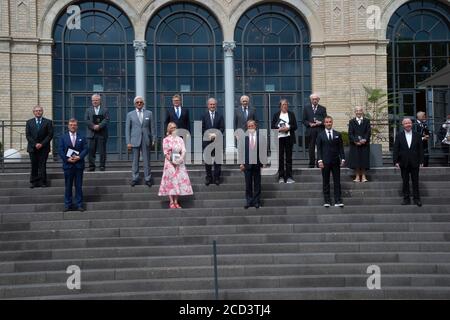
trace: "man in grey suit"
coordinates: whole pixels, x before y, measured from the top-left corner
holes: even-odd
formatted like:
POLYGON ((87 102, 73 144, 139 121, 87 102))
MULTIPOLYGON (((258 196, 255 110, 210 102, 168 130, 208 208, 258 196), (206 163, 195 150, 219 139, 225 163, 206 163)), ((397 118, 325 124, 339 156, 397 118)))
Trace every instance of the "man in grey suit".
POLYGON ((240 99, 241 106, 236 108, 235 110, 234 117, 234 130, 241 129, 245 131, 247 130, 247 121, 249 120, 253 120, 257 122, 256 113, 256 109, 254 108, 250 108, 249 105, 249 97, 245 95, 243 95, 240 99))
POLYGON ((85 119, 87 123, 87 132, 86 136, 89 144, 89 153, 88 157, 89 165, 89 171, 95 171, 95 156, 98 148, 100 156, 100 171, 105 171, 106 153, 106 146, 108 135, 109 112, 107 108, 101 105, 101 98, 99 94, 93 94, 91 98, 92 106, 87 109, 85 113, 85 119))
POLYGON ((140 152, 142 152, 144 167, 144 174, 145 182, 150 188, 152 185, 152 180, 150 164, 150 147, 154 146, 155 128, 153 120, 152 112, 144 109, 144 99, 140 95, 134 98, 135 110, 128 112, 126 119, 126 131, 125 129, 126 142, 128 150, 132 152, 132 179, 131 186, 135 186, 139 180, 139 164, 140 152))

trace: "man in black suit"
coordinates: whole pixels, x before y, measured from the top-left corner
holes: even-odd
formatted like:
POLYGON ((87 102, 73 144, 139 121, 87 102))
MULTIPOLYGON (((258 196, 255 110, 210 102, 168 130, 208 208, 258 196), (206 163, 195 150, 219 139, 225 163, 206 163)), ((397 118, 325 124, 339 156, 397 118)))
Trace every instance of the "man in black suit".
MULTIPOLYGON (((203 151, 210 144, 215 141, 218 133, 217 130, 223 135, 225 128, 224 119, 222 115, 217 110, 217 100, 214 98, 210 98, 207 103, 208 105, 208 111, 203 115, 201 119, 202 123, 202 136, 208 140, 203 142, 203 151), (212 132, 207 132, 207 137, 205 137, 205 132, 209 130, 212 132)), ((221 166, 223 156, 217 155, 219 159, 216 156, 216 150, 214 149, 210 155, 208 154, 209 159, 205 159, 205 166, 206 172, 205 185, 209 186, 208 185, 213 182, 212 167, 211 162, 208 164, 206 160, 211 160, 212 162, 212 157, 214 157, 214 182, 216 185, 220 185, 221 166)), ((222 153, 222 150, 218 150, 218 152, 222 153)))
POLYGON ((181 95, 175 94, 172 99, 173 106, 168 108, 167 111, 165 120, 164 124, 164 128, 167 128, 169 122, 174 122, 177 126, 178 129, 184 129, 190 132, 190 118, 188 109, 181 107, 181 95))
POLYGON ((303 123, 306 128, 306 136, 309 136, 308 150, 309 152, 309 167, 313 169, 316 164, 315 153, 316 141, 318 134, 323 131, 324 127, 323 121, 327 115, 325 107, 319 104, 320 98, 318 94, 313 93, 310 96, 311 105, 308 105, 303 108, 303 123))
POLYGON ((37 104, 33 109, 34 118, 28 120, 26 124, 26 138, 28 142, 27 149, 31 161, 31 165, 30 188, 39 187, 47 187, 48 184, 46 171, 46 165, 50 148, 50 142, 53 137, 53 125, 52 121, 43 117, 43 108, 37 104))
POLYGON ((244 157, 240 151, 239 155, 240 165, 240 170, 244 172, 245 176, 246 190, 246 204, 243 208, 247 209, 253 205, 257 210, 261 205, 260 197, 261 195, 261 169, 265 160, 261 157, 264 157, 264 152, 267 151, 266 143, 266 139, 260 138, 256 129, 257 125, 255 120, 249 120, 246 126, 248 130, 244 142, 244 157))
POLYGON ((401 174, 403 182, 403 200, 402 205, 410 204, 409 175, 411 177, 413 188, 413 196, 414 204, 420 207, 422 204, 420 199, 419 186, 419 170, 420 166, 423 166, 424 158, 422 139, 421 135, 413 131, 412 128, 413 124, 411 119, 405 118, 402 122, 404 131, 400 132, 397 136, 394 145, 393 158, 394 164, 396 167, 401 169, 401 174))
POLYGON ((416 120, 413 125, 413 131, 421 135, 422 139, 423 148, 424 154, 424 161, 423 165, 424 167, 428 167, 429 159, 428 147, 428 143, 430 135, 430 131, 427 124, 427 120, 426 113, 422 111, 421 111, 417 113, 417 117, 416 120))
POLYGON ((345 164, 345 157, 342 137, 340 133, 332 129, 333 123, 333 118, 327 115, 324 119, 325 130, 319 133, 317 140, 317 155, 319 168, 321 168, 323 180, 324 207, 330 207, 331 202, 330 193, 330 173, 333 173, 334 194, 335 204, 336 207, 344 207, 341 196, 340 173, 340 167, 345 164))
POLYGON ((240 99, 241 106, 236 108, 234 114, 234 130, 241 129, 245 131, 247 130, 246 126, 248 120, 252 120, 257 121, 256 113, 256 109, 254 108, 249 107, 249 98, 247 95, 243 95, 240 99))
POLYGON ((107 108, 101 105, 101 98, 99 94, 94 94, 91 98, 92 106, 87 109, 85 115, 85 119, 87 123, 87 136, 89 147, 89 154, 88 158, 89 164, 89 171, 95 171, 95 156, 98 148, 100 156, 100 171, 105 171, 106 153, 106 146, 108 135, 109 112, 107 108))

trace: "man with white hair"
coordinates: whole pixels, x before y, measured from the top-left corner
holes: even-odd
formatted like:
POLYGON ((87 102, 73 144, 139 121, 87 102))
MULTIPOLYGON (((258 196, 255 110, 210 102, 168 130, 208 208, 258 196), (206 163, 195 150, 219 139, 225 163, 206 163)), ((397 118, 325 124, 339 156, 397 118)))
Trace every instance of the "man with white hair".
POLYGON ((421 135, 424 152, 424 162, 423 166, 428 167, 429 158, 428 147, 428 143, 430 135, 430 131, 427 124, 427 120, 426 113, 422 111, 419 111, 416 116, 416 120, 413 125, 413 131, 416 132, 421 135))
POLYGON ((310 97, 311 104, 304 106, 303 111, 303 123, 306 128, 305 136, 309 136, 308 151, 309 149, 309 167, 312 168, 317 165, 316 163, 315 154, 316 142, 318 134, 324 130, 324 125, 323 121, 327 115, 326 108, 319 104, 320 98, 317 93, 312 93, 310 97))
POLYGON ((256 109, 254 108, 250 108, 249 105, 250 99, 247 95, 243 95, 242 97, 241 95, 240 102, 241 106, 236 108, 234 114, 234 130, 241 129, 245 131, 247 130, 247 121, 252 120, 257 121, 256 113, 256 109))
POLYGON ((134 100, 135 110, 130 111, 127 115, 126 120, 126 125, 125 134, 128 151, 132 151, 132 177, 131 186, 134 187, 139 181, 139 163, 140 153, 142 152, 144 168, 144 174, 145 184, 150 187, 153 185, 150 164, 150 147, 155 145, 155 128, 153 120, 152 112, 144 109, 144 99, 140 96, 136 96, 134 100))
POLYGON ((101 96, 98 94, 92 94, 91 101, 92 106, 88 108, 85 113, 85 118, 87 125, 87 132, 86 136, 88 140, 89 148, 89 156, 88 154, 89 167, 88 171, 95 171, 95 156, 98 149, 100 156, 100 171, 105 171, 106 153, 106 147, 108 136, 108 125, 110 117, 108 109, 101 105, 101 96))

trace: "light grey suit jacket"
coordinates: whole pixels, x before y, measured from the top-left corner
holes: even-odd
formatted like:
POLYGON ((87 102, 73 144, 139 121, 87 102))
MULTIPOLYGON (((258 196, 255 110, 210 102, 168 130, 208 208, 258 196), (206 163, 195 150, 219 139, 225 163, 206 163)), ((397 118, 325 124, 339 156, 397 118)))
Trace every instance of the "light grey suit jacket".
POLYGON ((127 114, 126 121, 125 138, 126 136, 126 144, 130 144, 134 147, 139 147, 144 143, 147 147, 154 142, 155 136, 155 128, 153 120, 152 112, 148 110, 143 109, 143 123, 141 124, 137 115, 136 108, 127 114))
POLYGON ((85 115, 85 119, 87 123, 87 129, 86 138, 90 138, 94 137, 94 133, 98 133, 106 138, 108 137, 108 124, 110 119, 109 112, 107 108, 102 106, 100 106, 99 115, 103 116, 104 117, 100 124, 99 124, 101 129, 98 131, 94 131, 93 126, 94 128, 94 124, 93 120, 95 113, 93 105, 86 109, 85 115))

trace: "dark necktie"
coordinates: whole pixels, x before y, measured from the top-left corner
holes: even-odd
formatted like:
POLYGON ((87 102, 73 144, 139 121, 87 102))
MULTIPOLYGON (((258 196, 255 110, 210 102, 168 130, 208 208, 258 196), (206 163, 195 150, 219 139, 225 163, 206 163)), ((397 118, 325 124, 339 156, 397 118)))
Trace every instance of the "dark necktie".
POLYGON ((332 138, 331 131, 328 131, 328 136, 330 143, 332 140, 332 138))
POLYGON ((41 126, 41 118, 37 119, 37 129, 39 130, 41 126))
POLYGON ((247 122, 248 118, 248 109, 246 108, 244 108, 244 113, 245 119, 247 122))

